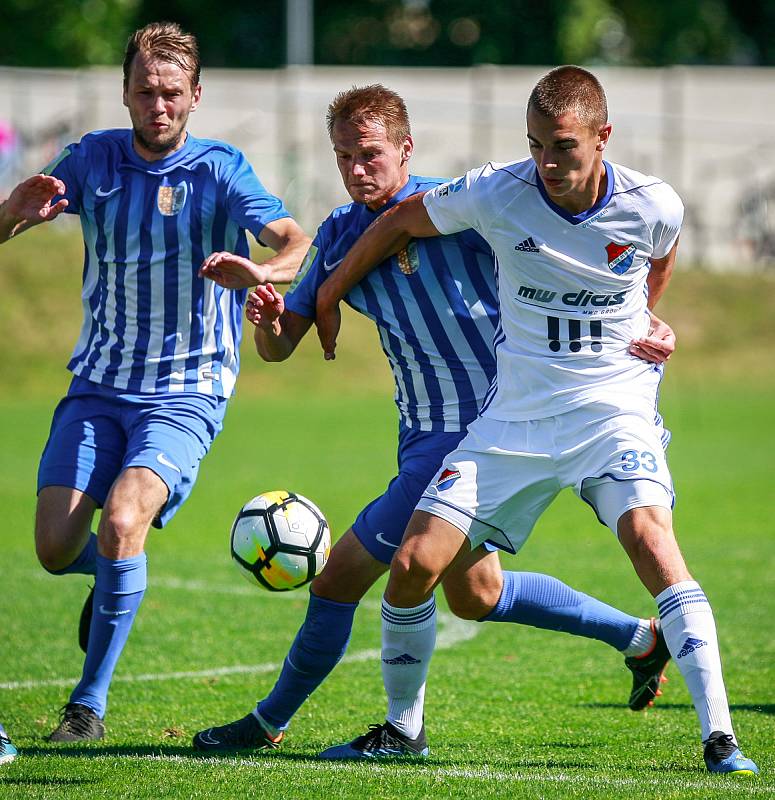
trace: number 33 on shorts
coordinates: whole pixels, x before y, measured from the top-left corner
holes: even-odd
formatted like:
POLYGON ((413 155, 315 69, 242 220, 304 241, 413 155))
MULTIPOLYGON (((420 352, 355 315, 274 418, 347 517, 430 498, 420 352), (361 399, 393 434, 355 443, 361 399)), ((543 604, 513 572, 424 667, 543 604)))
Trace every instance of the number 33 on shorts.
POLYGON ((621 468, 624 473, 632 473, 644 470, 649 473, 656 474, 659 470, 659 463, 654 453, 649 451, 627 450, 621 454, 621 468))

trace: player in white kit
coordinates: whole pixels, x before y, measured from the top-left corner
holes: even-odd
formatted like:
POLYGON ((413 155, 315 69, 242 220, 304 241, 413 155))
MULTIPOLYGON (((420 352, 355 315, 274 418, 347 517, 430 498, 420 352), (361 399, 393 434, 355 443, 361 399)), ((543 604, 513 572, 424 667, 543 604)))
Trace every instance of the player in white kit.
POLYGON ((618 537, 642 581, 656 599, 668 647, 686 681, 700 720, 706 767, 713 772, 752 774, 759 770, 736 746, 722 675, 714 619, 705 595, 687 570, 672 529, 673 488, 663 450, 668 438, 656 409, 662 366, 643 362, 631 354, 648 332, 649 314, 667 286, 675 260, 684 207, 674 190, 662 181, 602 159, 611 132, 603 89, 591 72, 568 65, 549 72, 535 87, 528 102, 527 129, 532 159, 484 166, 395 206, 370 227, 318 293, 317 325, 326 356, 332 357, 338 325, 338 299, 376 263, 405 246, 410 239, 473 229, 485 238, 495 253, 501 320, 495 338, 497 373, 479 416, 424 493, 393 562, 383 604, 382 670, 389 701, 387 721, 350 743, 325 750, 326 758, 359 758, 427 753, 421 706, 414 699, 424 685, 435 640, 434 589, 451 565, 471 549, 486 541, 513 553, 522 546, 540 515, 563 487, 570 487, 618 537))

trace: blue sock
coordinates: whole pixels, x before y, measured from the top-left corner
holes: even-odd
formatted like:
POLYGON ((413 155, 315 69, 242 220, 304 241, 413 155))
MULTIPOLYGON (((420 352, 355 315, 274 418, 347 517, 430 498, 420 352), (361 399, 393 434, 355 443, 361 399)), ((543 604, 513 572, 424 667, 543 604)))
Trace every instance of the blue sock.
POLYGON ((639 619, 624 613, 568 586, 557 579, 543 574, 523 572, 504 572, 502 593, 496 607, 479 621, 495 621, 521 623, 539 628, 560 631, 603 641, 620 651, 627 648, 638 629, 639 619))
POLYGON ((357 603, 342 603, 321 598, 311 592, 306 618, 296 637, 284 662, 279 678, 268 696, 258 704, 257 709, 263 719, 278 730, 285 730, 293 716, 310 695, 324 680, 343 656, 349 643, 357 603))
POLYGON ((83 549, 76 559, 68 566, 60 570, 46 570, 55 575, 74 574, 80 574, 95 575, 97 570, 96 557, 97 559, 97 534, 91 533, 87 542, 83 549))
POLYGON ((102 719, 106 710, 108 690, 116 664, 125 644, 144 594, 147 583, 147 561, 145 552, 137 556, 120 560, 111 560, 98 554, 94 600, 88 647, 81 680, 71 695, 70 702, 79 703, 91 707, 102 719))

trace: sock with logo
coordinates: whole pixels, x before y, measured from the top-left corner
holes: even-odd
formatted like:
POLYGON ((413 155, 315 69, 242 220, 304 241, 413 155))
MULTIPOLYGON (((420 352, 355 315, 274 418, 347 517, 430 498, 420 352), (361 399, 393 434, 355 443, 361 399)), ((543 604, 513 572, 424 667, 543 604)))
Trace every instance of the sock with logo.
POLYGON ((306 617, 284 661, 280 676, 268 696, 257 705, 256 711, 261 721, 267 723, 271 731, 275 733, 286 729, 291 719, 305 701, 330 673, 343 656, 349 643, 357 603, 342 603, 322 598, 311 592, 306 617))
POLYGON ((671 655, 685 680, 700 721, 702 740, 706 740, 712 731, 720 731, 734 736, 722 673, 715 623, 711 608, 699 584, 693 581, 682 581, 667 588, 655 598, 659 609, 664 637, 671 655))
POLYGON ((537 573, 504 571, 502 592, 498 602, 491 612, 480 620, 519 623, 539 628, 565 632, 602 641, 623 652, 627 655, 637 655, 647 651, 653 641, 642 641, 638 634, 641 629, 649 630, 649 621, 628 615, 590 596, 575 590, 553 577, 537 573))
POLYGON ((97 556, 97 534, 91 533, 88 540, 82 551, 72 563, 63 569, 57 570, 46 570, 54 575, 75 574, 80 574, 95 575, 97 568, 96 560, 97 556))
POLYGON ((93 709, 100 718, 104 717, 107 703, 107 695, 114 669, 125 644, 144 594, 147 583, 147 561, 145 552, 131 558, 112 560, 97 554, 97 566, 92 618, 90 629, 88 650, 85 660, 81 680, 71 695, 70 702, 83 704, 93 709))
POLYGON ((436 613, 435 600, 432 595, 429 600, 414 608, 401 608, 392 606, 383 597, 382 606, 382 651, 381 656, 383 680, 388 698, 388 709, 386 719, 402 733, 412 739, 417 737, 422 729, 424 704, 425 685, 431 657, 434 651, 436 634, 436 613))

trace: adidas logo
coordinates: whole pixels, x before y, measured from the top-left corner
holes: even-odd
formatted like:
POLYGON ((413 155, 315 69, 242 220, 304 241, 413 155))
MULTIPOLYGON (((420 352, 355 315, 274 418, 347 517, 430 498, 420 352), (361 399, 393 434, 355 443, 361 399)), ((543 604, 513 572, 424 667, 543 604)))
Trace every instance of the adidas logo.
POLYGON ((526 252, 531 252, 538 253, 539 249, 536 245, 532 237, 529 237, 518 244, 513 248, 517 251, 526 252))
POLYGON ((420 661, 407 653, 401 655, 390 659, 382 659, 383 663, 390 665, 410 665, 420 663, 420 661))
POLYGON ((707 645, 706 641, 696 638, 688 637, 684 643, 679 654, 675 657, 679 659, 693 652, 703 646, 707 645))

